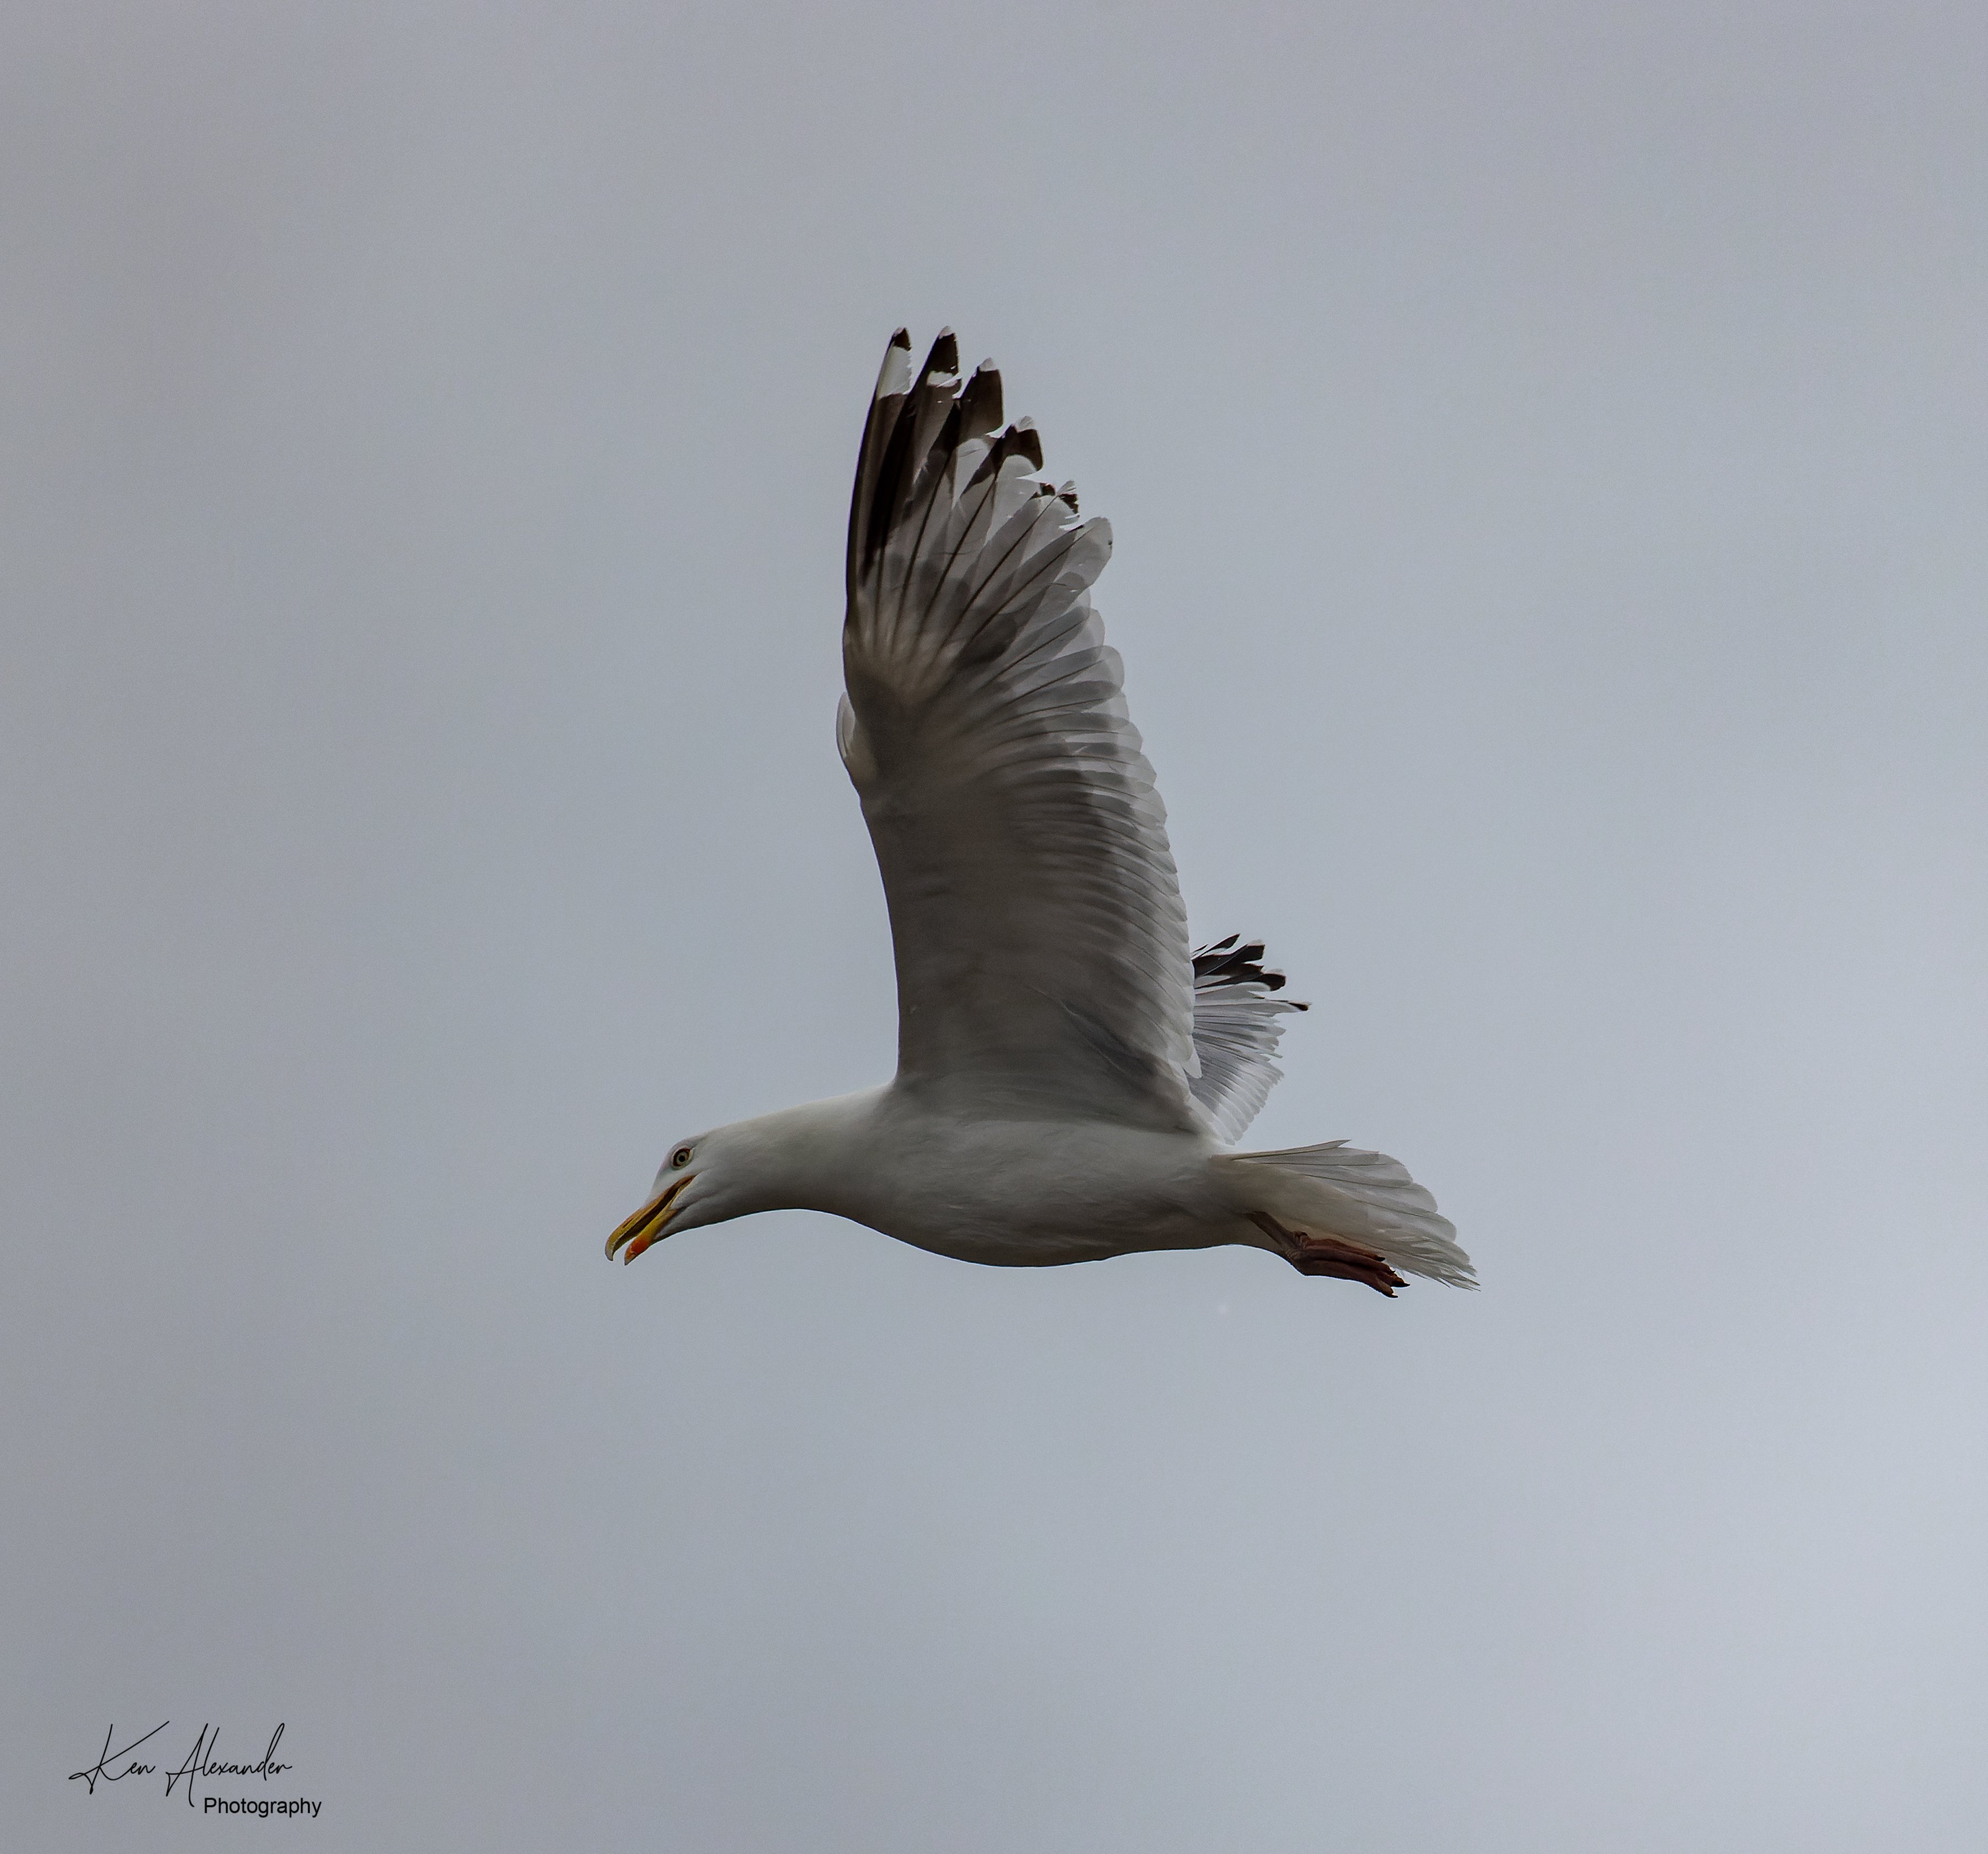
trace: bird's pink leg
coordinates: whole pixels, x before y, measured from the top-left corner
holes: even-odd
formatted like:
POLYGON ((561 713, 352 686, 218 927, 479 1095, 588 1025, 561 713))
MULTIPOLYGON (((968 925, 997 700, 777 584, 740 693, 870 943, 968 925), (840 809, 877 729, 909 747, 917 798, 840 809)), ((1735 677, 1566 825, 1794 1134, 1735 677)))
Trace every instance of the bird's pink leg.
POLYGON ((1249 1219, 1273 1239, 1279 1250, 1302 1274, 1341 1278, 1361 1282, 1389 1298, 1407 1282, 1379 1254, 1341 1238, 1288 1230, 1266 1212, 1251 1212, 1249 1219))

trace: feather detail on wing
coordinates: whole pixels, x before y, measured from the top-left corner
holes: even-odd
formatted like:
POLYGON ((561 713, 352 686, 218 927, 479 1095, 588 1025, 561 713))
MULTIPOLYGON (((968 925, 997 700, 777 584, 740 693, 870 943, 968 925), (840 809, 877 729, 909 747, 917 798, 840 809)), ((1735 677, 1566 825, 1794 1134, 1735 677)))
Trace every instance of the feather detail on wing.
POLYGON ((1233 935, 1193 954, 1194 990, 1193 1036, 1199 1065, 1190 1088, 1218 1137, 1232 1145, 1247 1129, 1282 1074, 1274 1059, 1283 1030, 1282 1013, 1307 1010, 1309 1005, 1272 996, 1286 983, 1283 974, 1262 966, 1266 949, 1260 941, 1238 944, 1239 936, 1233 935))
POLYGON ((954 337, 943 332, 915 381, 902 330, 888 347, 864 438, 850 512, 839 748, 861 800, 889 902, 900 998, 899 1084, 975 1111, 1025 1118, 1070 1114, 1188 1130, 1201 1124, 1187 1085, 1195 1067, 1192 980, 1185 918, 1152 773, 1126 711, 1118 655, 1106 645, 1087 592, 1111 550, 1107 526, 1078 519, 1075 490, 1037 480, 1042 445, 1027 422, 1004 426, 999 376, 986 364, 962 386, 954 337))

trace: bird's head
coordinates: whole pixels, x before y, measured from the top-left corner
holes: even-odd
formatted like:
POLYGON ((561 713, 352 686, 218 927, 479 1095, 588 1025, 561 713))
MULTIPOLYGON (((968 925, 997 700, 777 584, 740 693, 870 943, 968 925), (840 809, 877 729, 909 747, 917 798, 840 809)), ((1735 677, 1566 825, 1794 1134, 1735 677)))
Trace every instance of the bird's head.
POLYGON ((749 1167, 737 1128, 725 1127, 675 1142, 658 1171, 650 1199, 616 1229, 607 1240, 607 1253, 610 1260, 620 1250, 624 1263, 631 1262, 656 1242, 680 1230, 722 1221, 763 1206, 752 1200, 748 1186, 756 1169, 749 1167))
POLYGON ((631 1261, 666 1235, 759 1212, 783 1209, 842 1210, 845 1199, 837 1183, 861 1169, 860 1140, 880 1090, 833 1101, 814 1102, 728 1125, 674 1143, 659 1170, 649 1199, 610 1236, 607 1253, 631 1261))

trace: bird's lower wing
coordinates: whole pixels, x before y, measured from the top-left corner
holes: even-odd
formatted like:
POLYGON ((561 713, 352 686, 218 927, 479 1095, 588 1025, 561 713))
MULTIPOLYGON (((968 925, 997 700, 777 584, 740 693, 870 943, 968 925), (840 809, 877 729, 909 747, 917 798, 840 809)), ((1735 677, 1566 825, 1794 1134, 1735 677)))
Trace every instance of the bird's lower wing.
POLYGON ((1309 1005, 1276 996, 1286 983, 1283 973, 1263 966, 1264 943, 1255 941, 1238 945, 1239 936, 1234 935, 1194 953, 1193 1034, 1199 1069, 1191 1084, 1192 1094, 1219 1138, 1232 1145, 1249 1128, 1281 1074, 1275 1059, 1285 1013, 1308 1010, 1309 1005))
POLYGON ((851 511, 840 749, 862 801, 889 904, 899 988, 899 1083, 980 1114, 1103 1118, 1185 1129, 1204 1125, 1188 1091, 1195 1063, 1189 943, 1161 802, 1124 701, 1120 658, 1105 644, 1087 590, 1110 554, 1107 524, 1077 522, 1074 492, 1040 482, 1040 445, 1030 425, 1002 427, 999 376, 985 366, 962 387, 954 340, 942 333, 915 383, 901 330, 888 350, 866 429, 851 511))

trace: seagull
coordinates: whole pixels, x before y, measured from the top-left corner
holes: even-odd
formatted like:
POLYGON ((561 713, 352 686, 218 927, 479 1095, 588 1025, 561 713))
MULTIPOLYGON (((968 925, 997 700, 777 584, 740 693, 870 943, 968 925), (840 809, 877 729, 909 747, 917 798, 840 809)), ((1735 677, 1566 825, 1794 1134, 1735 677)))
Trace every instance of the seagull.
POLYGON ((1192 951, 1159 796, 1089 590, 1111 550, 1108 524, 1079 518, 1076 488, 1043 480, 1042 442, 1031 421, 1004 425, 1000 375, 989 361, 962 383, 955 336, 942 330, 914 379, 908 335, 891 336, 864 429, 850 514, 837 746, 869 830, 888 904, 898 1000, 898 1070, 885 1085, 712 1128, 674 1143, 645 1203, 612 1233, 606 1251, 631 1262, 667 1236, 764 1211, 798 1207, 839 1216, 942 1257, 1006 1267, 1067 1264, 1142 1252, 1246 1245, 1282 1257, 1304 1274, 1358 1281, 1391 1297, 1408 1274, 1472 1287, 1474 1272, 1432 1198, 1395 1159, 1336 1142, 1268 1152, 1233 1149, 1280 1074, 1274 1058, 1291 1002, 1261 942, 1235 935, 1192 951))

